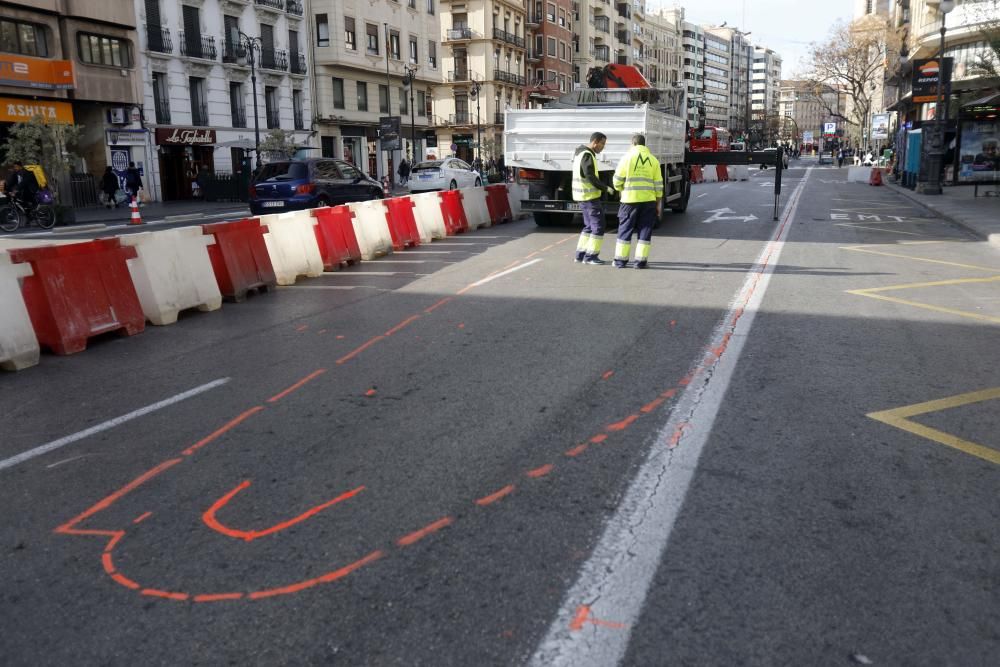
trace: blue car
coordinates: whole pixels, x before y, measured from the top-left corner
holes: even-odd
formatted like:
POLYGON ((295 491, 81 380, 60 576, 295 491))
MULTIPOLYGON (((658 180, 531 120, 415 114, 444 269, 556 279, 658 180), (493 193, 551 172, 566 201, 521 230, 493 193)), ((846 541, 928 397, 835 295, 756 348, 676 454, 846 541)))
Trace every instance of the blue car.
POLYGON ((263 165, 259 172, 255 174, 249 189, 249 206, 252 214, 256 215, 306 209, 383 198, 385 194, 381 185, 348 162, 326 158, 312 158, 310 159, 274 162, 263 165))

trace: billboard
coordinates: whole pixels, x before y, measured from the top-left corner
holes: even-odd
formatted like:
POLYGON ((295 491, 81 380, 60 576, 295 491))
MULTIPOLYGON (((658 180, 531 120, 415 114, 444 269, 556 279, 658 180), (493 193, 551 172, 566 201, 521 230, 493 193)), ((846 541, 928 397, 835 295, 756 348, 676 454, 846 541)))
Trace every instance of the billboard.
POLYGON ((400 116, 388 116, 379 118, 379 136, 381 144, 381 149, 385 151, 401 150, 400 132, 400 116))
POLYGON ((912 85, 912 102, 917 103, 937 102, 937 89, 939 78, 943 75, 943 86, 942 91, 945 100, 950 94, 953 58, 947 57, 940 59, 918 59, 913 62, 912 85))
POLYGON ((962 122, 961 135, 961 144, 959 150, 959 162, 958 181, 963 182, 989 181, 994 182, 1000 180, 1000 129, 995 122, 988 120, 968 120, 962 122))
POLYGON ((873 114, 871 125, 871 139, 876 140, 888 140, 889 118, 889 114, 873 114))
POLYGON ((813 143, 813 131, 804 131, 802 134, 802 143, 809 144, 813 143))

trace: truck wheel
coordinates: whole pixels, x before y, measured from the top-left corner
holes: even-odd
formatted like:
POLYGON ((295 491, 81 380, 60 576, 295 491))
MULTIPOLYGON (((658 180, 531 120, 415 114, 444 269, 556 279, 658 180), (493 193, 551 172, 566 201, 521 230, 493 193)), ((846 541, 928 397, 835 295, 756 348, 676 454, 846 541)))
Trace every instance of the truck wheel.
POLYGON ((690 181, 685 177, 681 184, 682 192, 682 196, 681 198, 670 203, 669 206, 670 210, 680 213, 685 212, 687 208, 691 191, 690 181))

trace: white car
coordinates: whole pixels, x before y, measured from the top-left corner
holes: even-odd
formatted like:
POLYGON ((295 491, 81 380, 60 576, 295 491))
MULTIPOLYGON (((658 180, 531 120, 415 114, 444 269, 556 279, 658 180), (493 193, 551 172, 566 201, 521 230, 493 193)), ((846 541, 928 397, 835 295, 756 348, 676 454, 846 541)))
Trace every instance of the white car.
POLYGON ((440 190, 449 190, 472 187, 478 187, 482 185, 482 180, 479 174, 475 172, 469 164, 457 158, 451 157, 418 163, 412 167, 407 185, 408 189, 412 193, 440 190))

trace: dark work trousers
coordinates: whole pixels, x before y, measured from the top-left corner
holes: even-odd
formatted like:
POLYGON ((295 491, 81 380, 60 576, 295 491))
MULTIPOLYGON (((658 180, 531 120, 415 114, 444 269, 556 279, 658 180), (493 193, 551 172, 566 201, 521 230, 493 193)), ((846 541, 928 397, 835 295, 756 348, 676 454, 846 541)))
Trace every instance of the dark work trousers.
POLYGON ((603 209, 600 199, 581 202, 581 210, 583 219, 584 231, 593 237, 602 238, 605 232, 603 209))
POLYGON ((650 241, 656 219, 656 202, 643 202, 635 204, 621 204, 618 215, 619 219, 618 240, 629 244, 632 236, 637 230, 639 241, 650 241))

